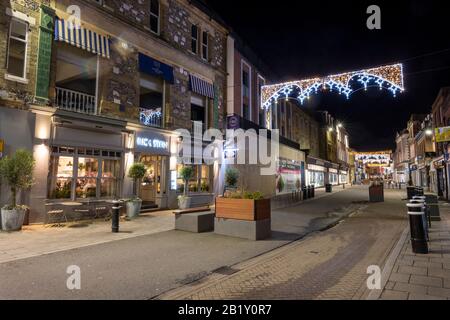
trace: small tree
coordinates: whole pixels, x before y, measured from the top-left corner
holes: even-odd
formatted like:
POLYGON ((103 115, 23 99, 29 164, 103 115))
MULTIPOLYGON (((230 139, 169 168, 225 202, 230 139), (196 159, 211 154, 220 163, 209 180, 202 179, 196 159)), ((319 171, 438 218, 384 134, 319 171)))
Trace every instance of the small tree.
POLYGON ((146 169, 145 165, 142 163, 134 163, 130 168, 129 170, 128 177, 133 179, 133 194, 135 198, 138 198, 137 191, 137 187, 138 181, 140 181, 145 175, 147 170, 146 169))
POLYGON ((31 152, 20 148, 11 158, 7 156, 0 160, 0 178, 6 182, 9 186, 11 191, 11 203, 9 209, 15 209, 17 206, 17 192, 20 190, 25 190, 30 188, 34 184, 33 173, 35 166, 35 161, 31 152))
POLYGON ((230 187, 231 188, 236 188, 237 186, 238 181, 240 173, 239 174, 239 170, 233 167, 230 167, 226 169, 225 174, 225 178, 226 188, 230 187))
POLYGON ((188 166, 184 166, 180 171, 180 177, 184 182, 184 195, 186 196, 188 193, 188 183, 194 176, 194 170, 192 167, 188 166))

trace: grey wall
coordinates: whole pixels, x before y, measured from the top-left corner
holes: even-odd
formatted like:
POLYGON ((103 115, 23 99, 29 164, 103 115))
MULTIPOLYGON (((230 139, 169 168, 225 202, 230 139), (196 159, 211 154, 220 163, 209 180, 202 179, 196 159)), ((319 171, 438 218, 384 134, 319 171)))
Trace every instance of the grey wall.
MULTIPOLYGON (((5 143, 5 148, 3 156, 13 154, 18 149, 26 149, 32 152, 35 129, 35 114, 28 111, 7 108, 0 106, 0 139, 3 139, 5 143)), ((1 182, 0 189, 0 206, 2 206, 9 201, 10 197, 9 189, 1 182)), ((29 192, 25 192, 20 195, 19 199, 22 204, 29 204, 29 192)))

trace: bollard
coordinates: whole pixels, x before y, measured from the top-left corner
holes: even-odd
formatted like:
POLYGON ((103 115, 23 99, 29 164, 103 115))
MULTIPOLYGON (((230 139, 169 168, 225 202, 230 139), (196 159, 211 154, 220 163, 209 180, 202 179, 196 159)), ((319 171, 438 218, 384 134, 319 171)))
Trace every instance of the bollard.
POLYGON ((423 210, 424 214, 422 215, 424 231, 425 231, 425 237, 428 242, 429 240, 429 234, 428 215, 428 210, 427 205, 425 201, 424 197, 419 196, 415 196, 409 203, 420 204, 423 206, 423 210))
POLYGON ((416 188, 412 186, 408 186, 407 189, 407 199, 410 200, 415 196, 416 196, 416 188))
POLYGON ((307 185, 307 190, 308 198, 312 198, 311 185, 309 185, 308 187, 307 185))
POLYGON ((302 187, 303 196, 303 200, 307 200, 308 198, 307 187, 305 186, 302 187))
POLYGON ((311 185, 311 197, 314 198, 315 198, 315 186, 313 185, 311 185))
POLYGON ((428 254, 428 245, 426 240, 425 229, 423 223, 424 208, 423 204, 419 203, 408 203, 407 205, 410 224, 411 238, 412 252, 420 254, 428 254))
POLYGON ((119 201, 115 200, 114 202, 113 200, 112 215, 112 233, 118 233, 119 231, 120 210, 121 207, 120 206, 121 201, 119 201))

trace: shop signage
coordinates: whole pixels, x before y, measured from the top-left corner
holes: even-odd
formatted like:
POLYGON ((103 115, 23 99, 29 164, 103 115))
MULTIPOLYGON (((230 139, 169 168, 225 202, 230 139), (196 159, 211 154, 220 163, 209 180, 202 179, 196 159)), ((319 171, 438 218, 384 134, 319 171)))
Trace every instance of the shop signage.
POLYGON ((277 194, 281 194, 290 193, 301 188, 301 166, 295 163, 291 162, 287 160, 280 160, 278 163, 278 167, 276 179, 276 188, 277 194))
POLYGON ((164 136, 160 134, 138 133, 136 137, 136 151, 145 153, 145 152, 153 154, 162 155, 166 155, 170 152, 168 151, 169 145, 168 139, 164 136))
POLYGON ((449 142, 450 140, 450 127, 442 127, 440 128, 436 128, 435 131, 435 138, 437 143, 444 142, 449 142))
POLYGON ((0 159, 3 155, 4 149, 4 140, 0 139, 0 159))

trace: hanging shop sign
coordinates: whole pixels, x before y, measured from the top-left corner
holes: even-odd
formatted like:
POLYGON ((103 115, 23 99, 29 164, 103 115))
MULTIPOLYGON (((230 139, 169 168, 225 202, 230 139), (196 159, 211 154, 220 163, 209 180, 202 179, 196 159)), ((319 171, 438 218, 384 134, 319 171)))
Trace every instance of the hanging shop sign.
POLYGON ((444 142, 449 142, 450 140, 450 127, 442 127, 440 128, 436 128, 435 131, 435 138, 437 143, 444 142))
POLYGON ((168 138, 161 134, 144 132, 140 132, 136 134, 135 145, 135 149, 137 152, 148 153, 158 155, 169 155, 169 143, 168 138))
POLYGON ((297 190, 301 189, 301 165, 293 162, 289 160, 280 160, 278 163, 278 167, 276 179, 276 190, 277 194, 283 194, 290 193, 297 190))

